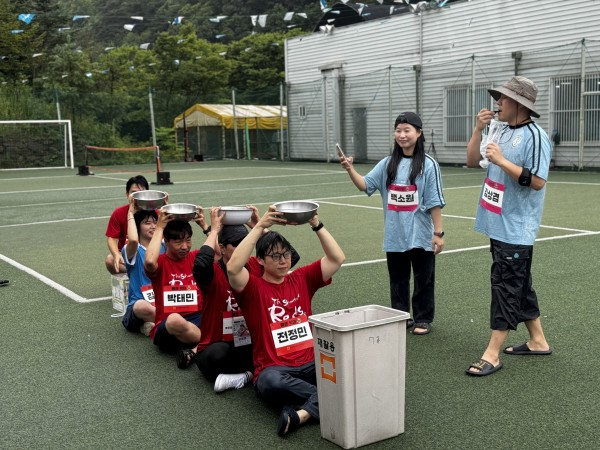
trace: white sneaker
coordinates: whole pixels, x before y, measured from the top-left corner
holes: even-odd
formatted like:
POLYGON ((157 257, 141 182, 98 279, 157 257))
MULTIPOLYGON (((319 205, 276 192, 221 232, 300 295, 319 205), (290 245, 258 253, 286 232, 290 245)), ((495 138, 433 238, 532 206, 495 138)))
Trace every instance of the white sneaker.
POLYGON ((150 332, 154 326, 155 324, 152 322, 144 322, 144 323, 140 328, 140 333, 144 334, 145 336, 149 336, 150 332))
POLYGON ((237 374, 219 374, 215 381, 214 390, 216 392, 222 392, 229 389, 238 389, 242 388, 253 379, 252 373, 248 371, 237 374))

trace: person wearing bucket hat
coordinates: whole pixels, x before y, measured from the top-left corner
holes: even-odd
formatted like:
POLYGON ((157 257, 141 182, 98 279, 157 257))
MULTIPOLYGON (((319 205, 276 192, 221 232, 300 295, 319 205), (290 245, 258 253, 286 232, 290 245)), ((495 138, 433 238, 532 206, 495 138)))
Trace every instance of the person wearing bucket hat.
POLYGON ((339 153, 341 166, 345 169, 356 187, 370 196, 378 190, 382 198, 384 215, 384 239, 383 248, 386 253, 392 307, 399 310, 410 312, 412 303, 413 319, 409 320, 408 325, 414 335, 424 335, 430 333, 435 311, 434 291, 435 279, 435 255, 442 251, 444 246, 441 209, 445 206, 439 164, 425 151, 422 119, 415 112, 404 112, 397 117, 394 126, 395 143, 392 154, 379 162, 364 178, 353 168, 353 158, 339 153), (412 300, 410 296, 411 267, 414 274, 414 286, 412 300))
MULTIPOLYGON (((492 293, 490 316, 491 338, 481 358, 469 366, 465 373, 474 376, 486 376, 501 369, 500 352, 510 330, 516 330, 519 323, 524 323, 529 333, 529 340, 523 344, 506 347, 503 352, 510 355, 548 355, 552 353, 542 328, 537 296, 532 286, 531 270, 533 247, 541 222, 546 182, 549 170, 552 146, 546 132, 530 118, 540 116, 536 108, 537 86, 530 80, 521 76, 516 76, 500 87, 488 90, 494 99, 498 110, 498 119, 504 123, 496 142, 486 143, 485 156, 490 162, 481 190, 474 229, 489 238, 492 257, 491 275, 492 293)), ((494 112, 485 108, 478 112, 475 128, 467 146, 467 166, 477 168, 481 157, 482 133, 494 116, 494 112)))

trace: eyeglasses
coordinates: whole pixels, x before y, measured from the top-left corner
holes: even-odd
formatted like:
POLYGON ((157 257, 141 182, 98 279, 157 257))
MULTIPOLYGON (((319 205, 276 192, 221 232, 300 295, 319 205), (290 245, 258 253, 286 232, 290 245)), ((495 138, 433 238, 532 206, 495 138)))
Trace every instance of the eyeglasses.
POLYGON ((289 250, 282 253, 273 253, 265 255, 271 257, 274 261, 279 262, 282 257, 286 259, 291 259, 291 255, 293 254, 289 250))

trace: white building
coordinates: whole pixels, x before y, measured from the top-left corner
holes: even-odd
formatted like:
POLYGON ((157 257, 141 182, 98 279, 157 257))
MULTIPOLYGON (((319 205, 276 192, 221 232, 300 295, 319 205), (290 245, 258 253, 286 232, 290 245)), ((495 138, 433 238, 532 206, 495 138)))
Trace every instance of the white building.
MULTIPOLYGON (((286 78, 288 93, 289 158, 294 159, 329 160, 335 155, 335 142, 340 142, 347 153, 362 161, 378 160, 389 154, 393 143, 392 129, 395 117, 402 111, 416 111, 422 116, 428 152, 435 153, 440 163, 463 164, 476 113, 483 107, 492 107, 492 100, 486 89, 505 83, 516 73, 532 79, 539 88, 537 105, 542 117, 536 120, 556 141, 554 156, 556 165, 581 169, 600 166, 600 0, 453 0, 441 7, 414 13, 393 11, 394 5, 386 5, 394 15, 336 28, 336 13, 329 12, 320 23, 330 25, 319 32, 286 41, 286 78)), ((333 6, 346 21, 349 13, 368 18, 369 8, 340 3, 333 6)))

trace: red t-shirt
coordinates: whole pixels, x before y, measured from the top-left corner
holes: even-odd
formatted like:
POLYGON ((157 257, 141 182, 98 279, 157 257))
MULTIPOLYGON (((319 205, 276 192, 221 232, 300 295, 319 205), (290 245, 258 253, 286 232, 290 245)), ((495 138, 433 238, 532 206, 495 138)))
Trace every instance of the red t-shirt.
POLYGON ((120 250, 126 244, 127 232, 127 216, 129 208, 129 204, 127 204, 122 206, 115 209, 111 215, 108 223, 105 235, 110 238, 118 239, 118 249, 120 250))
MULTIPOLYGON (((203 305, 201 325, 202 335, 200 342, 196 350, 200 351, 204 349, 214 342, 220 342, 226 340, 223 335, 224 323, 224 317, 223 313, 229 311, 242 314, 237 302, 233 291, 230 286, 228 278, 218 262, 214 261, 213 265, 214 275, 212 281, 206 286, 200 286, 203 297, 203 305)), ((247 265, 249 272, 257 276, 262 276, 262 267, 258 262, 256 257, 251 257, 247 265)))
POLYGON ((319 260, 302 267, 286 275, 283 282, 279 284, 270 283, 250 273, 249 281, 243 291, 237 293, 238 304, 242 309, 248 327, 250 331, 253 347, 253 355, 255 370, 254 376, 255 380, 264 368, 274 365, 297 367, 305 364, 314 361, 314 350, 312 345, 308 348, 283 355, 278 355, 273 338, 271 324, 284 321, 305 315, 307 319, 312 313, 311 300, 317 290, 331 283, 331 279, 324 282, 322 278, 321 261, 319 260))
POLYGON ((172 313, 170 312, 165 312, 164 303, 164 287, 169 286, 173 287, 178 286, 192 286, 197 293, 197 300, 198 306, 196 311, 187 312, 181 313, 182 317, 198 311, 202 311, 202 294, 196 285, 192 272, 195 258, 199 250, 189 251, 187 256, 180 260, 175 260, 168 257, 166 253, 159 255, 157 262, 157 270, 152 274, 146 273, 151 280, 155 296, 155 304, 156 308, 155 319, 155 327, 150 331, 150 336, 153 340, 156 327, 172 313))

